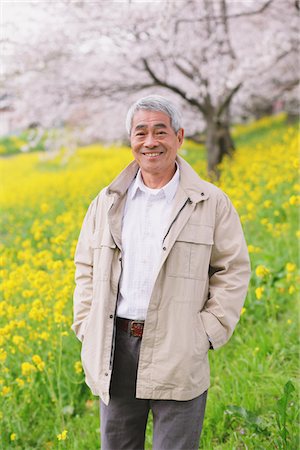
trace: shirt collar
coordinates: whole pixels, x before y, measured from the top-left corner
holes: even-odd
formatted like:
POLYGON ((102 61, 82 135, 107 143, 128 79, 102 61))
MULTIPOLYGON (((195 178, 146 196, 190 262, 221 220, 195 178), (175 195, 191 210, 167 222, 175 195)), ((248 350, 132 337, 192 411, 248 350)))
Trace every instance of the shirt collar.
MULTIPOLYGON (((176 171, 172 178, 166 185, 156 191, 158 195, 162 191, 168 203, 172 201, 176 193, 179 183, 180 175, 180 171, 179 166, 175 160, 176 167, 176 171)), ((133 199, 137 194, 138 190, 143 192, 149 195, 149 189, 145 185, 143 181, 140 168, 131 186, 130 198, 133 199)))

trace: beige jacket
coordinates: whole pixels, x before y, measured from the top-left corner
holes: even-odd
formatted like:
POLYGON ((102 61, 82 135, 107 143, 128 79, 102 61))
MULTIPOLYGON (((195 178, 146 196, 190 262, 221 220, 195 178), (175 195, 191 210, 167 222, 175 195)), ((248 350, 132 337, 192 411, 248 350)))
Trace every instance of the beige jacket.
MULTIPOLYGON (((180 167, 180 183, 175 198, 171 224, 162 244, 162 256, 147 314, 141 346, 137 378, 136 394, 138 398, 189 400, 199 395, 209 387, 208 335, 216 349, 228 341, 238 321, 246 294, 250 275, 249 257, 239 218, 228 197, 215 186, 200 179, 187 162, 178 156, 177 160, 180 167)), ((82 343, 82 361, 87 383, 94 394, 99 396, 108 405, 114 346, 115 316, 118 288, 122 267, 121 225, 127 190, 139 169, 135 160, 106 188, 91 203, 83 223, 78 242, 75 256, 76 272, 75 276, 76 284, 74 295, 74 321, 72 328, 82 343)))

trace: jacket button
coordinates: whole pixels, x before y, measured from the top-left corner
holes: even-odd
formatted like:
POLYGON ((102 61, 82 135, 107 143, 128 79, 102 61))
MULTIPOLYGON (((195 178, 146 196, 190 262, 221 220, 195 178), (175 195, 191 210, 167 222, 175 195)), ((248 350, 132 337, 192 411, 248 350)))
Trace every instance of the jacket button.
POLYGON ((108 373, 106 371, 105 376, 108 376, 108 373))
POLYGON ((164 245, 163 250, 164 251, 166 251, 166 247, 164 245))
POLYGON ((119 257, 119 261, 121 262, 122 261, 122 257, 119 257))
POLYGON ((112 313, 109 317, 111 320, 113 317, 112 313))
POLYGON ((202 191, 201 196, 204 196, 204 193, 202 191))

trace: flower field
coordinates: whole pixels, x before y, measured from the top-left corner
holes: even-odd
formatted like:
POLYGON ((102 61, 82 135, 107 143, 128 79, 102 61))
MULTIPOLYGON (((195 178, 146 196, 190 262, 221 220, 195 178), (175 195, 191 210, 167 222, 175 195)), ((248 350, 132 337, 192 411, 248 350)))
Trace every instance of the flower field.
MULTIPOLYGON (((1 192, 0 197, 1 218, 0 305, 0 449, 54 449, 95 450, 99 448, 99 416, 98 399, 92 396, 84 383, 80 357, 80 345, 70 328, 72 321, 72 295, 74 287, 74 271, 73 256, 80 227, 89 202, 133 159, 128 148, 107 148, 95 145, 80 149, 66 163, 63 154, 50 161, 43 152, 24 154, 0 159, 1 192)), ((238 149, 233 160, 225 160, 222 165, 222 175, 218 184, 231 198, 241 217, 251 258, 253 273, 247 298, 237 330, 227 346, 210 354, 212 384, 209 394, 201 446, 204 450, 262 449, 297 449, 299 445, 297 395, 298 347, 297 295, 299 291, 298 246, 300 236, 298 217, 299 203, 299 140, 296 126, 287 125, 283 115, 235 128, 234 134, 238 149)), ((187 141, 183 146, 182 154, 205 179, 205 162, 202 148, 187 141)), ((151 420, 147 432, 147 448, 151 449, 151 420)))

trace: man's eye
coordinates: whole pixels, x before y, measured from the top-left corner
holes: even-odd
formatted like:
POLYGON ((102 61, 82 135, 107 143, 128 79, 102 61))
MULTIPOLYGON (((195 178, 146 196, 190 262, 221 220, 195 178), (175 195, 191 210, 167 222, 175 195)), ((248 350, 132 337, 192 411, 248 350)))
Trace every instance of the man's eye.
POLYGON ((139 132, 140 133, 136 133, 136 136, 144 136, 145 133, 139 132))
POLYGON ((160 131, 156 133, 159 135, 164 135, 167 133, 164 131, 160 131))

